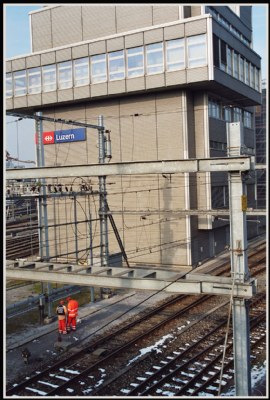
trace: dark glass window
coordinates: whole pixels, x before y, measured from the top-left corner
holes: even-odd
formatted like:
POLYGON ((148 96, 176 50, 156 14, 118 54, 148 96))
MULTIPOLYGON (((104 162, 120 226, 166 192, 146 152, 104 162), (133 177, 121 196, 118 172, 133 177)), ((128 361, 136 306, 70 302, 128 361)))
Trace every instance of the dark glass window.
POLYGON ((213 35, 213 50, 214 66, 215 66, 219 68, 219 40, 217 36, 215 35, 213 35))

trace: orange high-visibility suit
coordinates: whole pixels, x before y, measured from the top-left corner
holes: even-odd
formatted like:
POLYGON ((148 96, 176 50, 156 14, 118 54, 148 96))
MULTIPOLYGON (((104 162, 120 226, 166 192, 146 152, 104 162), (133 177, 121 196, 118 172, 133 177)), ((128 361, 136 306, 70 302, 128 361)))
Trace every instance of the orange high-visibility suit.
POLYGON ((75 331, 76 329, 76 320, 78 313, 78 309, 79 305, 77 301, 73 299, 69 299, 67 307, 68 311, 67 330, 68 331, 72 330, 75 331))

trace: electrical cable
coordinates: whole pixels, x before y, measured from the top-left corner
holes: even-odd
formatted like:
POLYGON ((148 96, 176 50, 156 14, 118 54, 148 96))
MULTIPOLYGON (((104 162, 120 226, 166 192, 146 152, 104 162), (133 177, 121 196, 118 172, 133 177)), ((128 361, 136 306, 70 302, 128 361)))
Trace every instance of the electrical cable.
POLYGON ((226 350, 229 332, 230 321, 231 317, 231 313, 233 301, 233 296, 235 280, 235 274, 233 274, 232 285, 232 293, 231 293, 229 306, 228 315, 227 325, 226 329, 225 340, 223 348, 222 364, 221 366, 218 391, 218 396, 220 396, 221 390, 221 386, 223 374, 224 367, 225 361, 226 350))
POLYGON ((104 325, 93 332, 79 341, 79 343, 81 343, 87 339, 103 329, 115 321, 119 319, 139 306, 149 300, 149 299, 162 292, 166 290, 165 289, 172 285, 181 279, 185 278, 186 275, 192 271, 195 271, 192 268, 182 276, 177 278, 173 281, 168 284, 161 289, 154 293, 150 295, 145 299, 138 303, 134 306, 128 310, 117 316, 118 317, 114 319, 105 324, 104 325))

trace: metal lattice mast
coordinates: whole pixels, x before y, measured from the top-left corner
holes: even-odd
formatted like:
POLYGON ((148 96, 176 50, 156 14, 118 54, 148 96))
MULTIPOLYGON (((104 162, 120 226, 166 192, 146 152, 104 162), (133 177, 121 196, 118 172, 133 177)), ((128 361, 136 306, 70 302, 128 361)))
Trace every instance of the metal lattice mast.
MULTIPOLYGON (((248 260, 247 251, 247 228, 246 217, 247 201, 245 177, 241 171, 229 171, 229 178, 230 216, 230 239, 231 261, 231 272, 232 278, 235 283, 243 283, 249 280, 248 260)), ((241 297, 234 296, 232 302, 233 334, 234 362, 236 396, 251 396, 251 378, 250 355, 250 339, 249 334, 250 330, 249 319, 249 301, 241 297)), ((227 123, 228 156, 241 155, 244 147, 242 126, 240 122, 235 123, 227 123)))
MULTIPOLYGON (((49 246, 48 223, 47 207, 46 192, 46 183, 45 178, 41 178, 40 183, 41 184, 40 189, 41 196, 38 198, 39 204, 39 229, 40 251, 40 256, 42 260, 49 261, 49 246)), ((36 153, 37 157, 37 167, 45 167, 44 149, 42 141, 43 126, 42 121, 42 113, 38 111, 37 116, 41 118, 35 120, 37 136, 37 149, 36 153)), ((50 301, 48 304, 48 317, 50 318, 52 314, 52 306, 50 301)), ((51 292, 51 283, 47 283, 48 296, 51 292)), ((43 294, 43 287, 42 292, 43 294)))
MULTIPOLYGON (((100 228, 100 246, 101 246, 100 250, 101 266, 105 266, 108 265, 108 231, 107 210, 107 206, 106 180, 106 176, 99 176, 99 190, 100 194, 99 201, 99 206, 100 228)), ((104 164, 106 155, 105 150, 105 133, 103 121, 103 117, 101 114, 98 118, 98 125, 101 127, 98 129, 99 157, 99 164, 104 164)))

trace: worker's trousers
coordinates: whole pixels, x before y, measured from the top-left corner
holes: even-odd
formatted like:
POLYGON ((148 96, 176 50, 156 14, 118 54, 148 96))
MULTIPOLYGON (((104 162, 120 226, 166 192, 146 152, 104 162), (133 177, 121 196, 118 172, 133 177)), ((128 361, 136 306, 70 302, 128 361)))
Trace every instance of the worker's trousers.
POLYGON ((68 316, 67 327, 67 331, 73 330, 74 332, 76 329, 76 316, 68 316))
POLYGON ((67 333, 66 326, 66 320, 64 319, 60 320, 58 320, 58 330, 61 335, 61 333, 65 334, 67 333))

